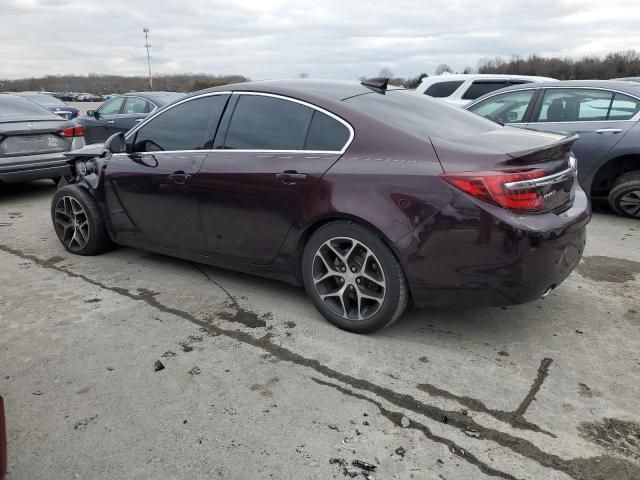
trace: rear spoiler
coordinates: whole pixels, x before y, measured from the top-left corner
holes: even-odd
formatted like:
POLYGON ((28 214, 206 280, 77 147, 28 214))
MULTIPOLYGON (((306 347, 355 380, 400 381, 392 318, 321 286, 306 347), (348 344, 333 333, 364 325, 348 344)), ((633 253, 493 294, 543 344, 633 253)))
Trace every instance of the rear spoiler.
MULTIPOLYGON (((560 159, 566 156, 570 151, 573 144, 580 136, 576 134, 567 134, 567 136, 554 143, 550 144, 542 149, 538 148, 534 148, 508 153, 515 160, 521 161, 524 160, 528 162, 535 163, 551 160, 555 158, 560 159)), ((506 164, 512 163, 508 161, 504 163, 506 164)))

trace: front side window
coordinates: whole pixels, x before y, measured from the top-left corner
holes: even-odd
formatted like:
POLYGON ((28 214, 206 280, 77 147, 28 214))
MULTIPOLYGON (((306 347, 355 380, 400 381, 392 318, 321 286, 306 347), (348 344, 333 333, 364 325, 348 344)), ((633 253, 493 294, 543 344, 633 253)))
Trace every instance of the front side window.
POLYGON ((602 90, 553 88, 545 91, 543 100, 538 118, 538 122, 564 122, 587 121, 602 121, 607 120, 610 106, 612 102, 613 96, 612 92, 602 90))
POLYGON ((443 98, 451 96, 465 81, 444 81, 435 83, 430 86, 425 90, 424 94, 437 98, 443 98))
POLYGON ((215 95, 211 96, 193 99, 162 112, 140 128, 136 133, 134 147, 134 152, 196 150, 212 148, 213 139, 227 100, 228 95, 215 95))
POLYGON ((526 90, 522 91, 509 92, 496 95, 477 104, 468 109, 472 112, 494 121, 501 123, 519 123, 523 122, 525 113, 530 102, 534 95, 535 90, 526 90))
POLYGON ((474 81, 469 87, 463 95, 462 98, 468 100, 474 100, 486 94, 502 88, 506 87, 508 83, 506 80, 501 80, 497 81, 474 81))
POLYGON ((349 138, 350 133, 347 127, 340 122, 320 111, 315 111, 307 134, 304 148, 305 150, 328 151, 340 151, 345 145, 349 138))
POLYGON ((640 110, 640 100, 628 96, 620 93, 616 93, 613 100, 608 116, 608 120, 629 120, 635 116, 640 110))
POLYGON ((250 95, 240 95, 229 125, 225 141, 225 148, 234 149, 281 150, 299 150, 303 149, 306 134, 313 112, 311 108, 288 100, 266 96, 250 95))
POLYGON ((134 97, 127 97, 124 106, 122 113, 127 114, 145 114, 151 112, 151 107, 149 103, 145 100, 140 98, 134 97))
POLYGON ((100 115, 109 115, 116 114, 120 113, 120 110, 124 101, 124 98, 116 98, 106 103, 99 108, 98 111, 100 115))

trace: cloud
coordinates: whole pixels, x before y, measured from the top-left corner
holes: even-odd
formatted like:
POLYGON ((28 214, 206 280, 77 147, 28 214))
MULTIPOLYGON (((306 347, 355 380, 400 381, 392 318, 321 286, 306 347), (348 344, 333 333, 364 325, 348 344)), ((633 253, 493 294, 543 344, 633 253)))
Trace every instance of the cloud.
POLYGON ((399 0, 376 3, 362 0, 295 1, 291 0, 237 0, 233 2, 190 0, 162 0, 133 2, 122 0, 73 2, 64 0, 0 0, 0 41, 3 57, 0 78, 14 78, 52 74, 99 72, 143 76, 147 71, 142 28, 147 25, 151 30, 152 69, 156 74, 190 72, 224 74, 239 73, 255 79, 289 77, 304 71, 315 77, 348 78, 375 74, 383 67, 390 67, 396 75, 414 75, 423 71, 431 73, 438 64, 447 63, 457 70, 476 65, 480 57, 539 54, 566 56, 599 55, 615 50, 631 49, 640 45, 640 35, 637 29, 640 13, 636 0, 610 1, 606 6, 595 0, 558 0, 483 2, 475 0, 452 0, 435 3, 413 0, 399 0))

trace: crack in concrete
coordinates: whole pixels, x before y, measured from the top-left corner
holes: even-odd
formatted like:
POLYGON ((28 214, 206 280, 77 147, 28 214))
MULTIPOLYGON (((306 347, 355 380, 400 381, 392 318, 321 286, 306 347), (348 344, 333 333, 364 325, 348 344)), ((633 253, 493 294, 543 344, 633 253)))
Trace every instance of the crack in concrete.
POLYGON ((485 413, 518 429, 528 430, 547 435, 557 439, 556 435, 525 419, 524 415, 539 391, 545 379, 548 375, 549 368, 553 361, 551 358, 544 358, 541 363, 538 369, 537 375, 526 396, 516 410, 512 411, 505 411, 489 408, 482 401, 469 397, 463 396, 459 396, 430 384, 426 383, 417 385, 418 389, 424 391, 430 395, 453 400, 468 408, 477 412, 485 413))
POLYGON ((480 433, 483 439, 492 441, 524 457, 532 460, 545 467, 560 471, 577 480, 608 480, 632 473, 632 478, 640 478, 640 466, 609 455, 602 455, 597 457, 564 459, 544 451, 528 440, 478 424, 471 418, 458 411, 448 411, 422 402, 407 394, 403 394, 363 379, 354 377, 331 368, 314 359, 305 357, 273 342, 271 332, 260 338, 239 330, 229 330, 200 319, 188 312, 162 304, 157 298, 158 293, 143 289, 138 289, 138 294, 133 293, 126 288, 111 286, 12 247, 0 244, 0 250, 33 262, 37 265, 63 273, 72 278, 77 278, 105 290, 111 291, 136 301, 141 301, 162 312, 174 315, 218 335, 222 335, 263 350, 275 357, 311 369, 328 378, 339 381, 356 389, 367 391, 396 406, 437 421, 446 416, 449 425, 463 431, 474 430, 480 433))
POLYGON ((401 412, 389 410, 383 406, 381 402, 370 398, 364 395, 336 384, 312 377, 311 380, 320 385, 329 387, 335 389, 343 394, 362 400, 366 401, 374 405, 379 409, 380 413, 395 425, 401 428, 414 429, 423 433, 426 438, 435 442, 446 445, 450 452, 471 464, 476 466, 485 474, 509 480, 517 480, 517 478, 505 472, 494 469, 452 441, 444 437, 435 434, 425 425, 410 418, 409 426, 405 427, 401 424, 401 420, 405 415, 401 412))

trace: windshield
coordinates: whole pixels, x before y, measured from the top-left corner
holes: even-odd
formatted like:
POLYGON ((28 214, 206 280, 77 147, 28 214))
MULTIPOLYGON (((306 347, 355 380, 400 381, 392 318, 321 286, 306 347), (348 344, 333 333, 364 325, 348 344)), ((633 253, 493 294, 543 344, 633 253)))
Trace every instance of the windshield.
POLYGON ((355 108, 388 124, 421 137, 435 137, 448 139, 490 131, 500 128, 499 124, 475 115, 460 108, 409 90, 391 90, 384 94, 368 93, 344 100, 355 108))
POLYGON ((59 119, 59 117, 55 115, 45 108, 24 98, 20 98, 0 95, 0 119, 6 119, 12 117, 17 117, 21 118, 30 117, 53 117, 59 119))

